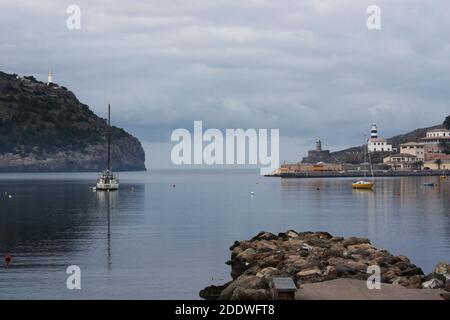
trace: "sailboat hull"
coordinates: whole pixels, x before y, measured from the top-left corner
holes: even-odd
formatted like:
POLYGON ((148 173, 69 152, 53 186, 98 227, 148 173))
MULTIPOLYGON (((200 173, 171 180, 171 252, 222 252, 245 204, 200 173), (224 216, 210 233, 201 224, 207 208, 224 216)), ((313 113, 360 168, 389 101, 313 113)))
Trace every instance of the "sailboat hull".
POLYGON ((355 189, 362 189, 369 190, 373 189, 373 188, 375 184, 374 182, 366 181, 360 181, 352 183, 352 188, 355 189))
POLYGON ((96 188, 98 190, 118 190, 119 186, 119 184, 117 183, 97 183, 96 188))
POLYGON ((119 187, 119 180, 117 176, 108 170, 100 174, 97 180, 96 189, 99 190, 117 190, 119 187))

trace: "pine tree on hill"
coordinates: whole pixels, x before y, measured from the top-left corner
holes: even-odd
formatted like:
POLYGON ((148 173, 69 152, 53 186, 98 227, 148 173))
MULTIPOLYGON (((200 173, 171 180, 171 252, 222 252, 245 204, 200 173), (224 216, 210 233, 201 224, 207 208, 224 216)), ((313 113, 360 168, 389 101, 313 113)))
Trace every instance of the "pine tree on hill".
POLYGON ((450 130, 450 115, 448 116, 447 116, 444 122, 444 125, 446 129, 450 130))

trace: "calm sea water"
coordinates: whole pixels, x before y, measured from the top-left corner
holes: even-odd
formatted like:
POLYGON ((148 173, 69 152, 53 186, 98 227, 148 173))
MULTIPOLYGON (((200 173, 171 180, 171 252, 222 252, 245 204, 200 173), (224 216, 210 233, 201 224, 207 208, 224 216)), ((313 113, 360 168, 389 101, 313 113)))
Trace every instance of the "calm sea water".
POLYGON ((327 231, 335 235, 369 237, 375 245, 388 249, 392 253, 406 255, 428 273, 439 260, 450 260, 450 179, 409 177, 397 178, 378 178, 375 192, 351 190, 350 179, 284 179, 260 177, 257 171, 206 170, 202 171, 161 171, 142 173, 121 173, 121 190, 109 193, 90 191, 97 174, 89 173, 67 174, 0 174, 0 255, 10 252, 14 258, 9 268, 0 260, 0 299, 22 298, 27 299, 49 298, 78 299, 84 298, 185 299, 197 299, 199 290, 208 285, 222 283, 229 280, 230 267, 224 264, 230 257, 229 246, 236 240, 248 239, 261 230, 277 233, 291 229, 302 231, 327 231), (81 269, 81 290, 67 290, 66 285, 66 267, 77 264, 81 269), (438 187, 423 187, 423 182, 437 181, 438 187), (6 191, 12 198, 5 196, 6 191))

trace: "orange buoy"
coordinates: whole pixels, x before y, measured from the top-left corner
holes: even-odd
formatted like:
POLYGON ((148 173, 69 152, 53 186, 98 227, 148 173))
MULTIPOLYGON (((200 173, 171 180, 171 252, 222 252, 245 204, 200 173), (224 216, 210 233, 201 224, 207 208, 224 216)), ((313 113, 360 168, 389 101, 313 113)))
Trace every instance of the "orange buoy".
POLYGON ((11 263, 12 259, 12 256, 10 254, 6 254, 4 259, 5 261, 6 266, 7 266, 11 263))

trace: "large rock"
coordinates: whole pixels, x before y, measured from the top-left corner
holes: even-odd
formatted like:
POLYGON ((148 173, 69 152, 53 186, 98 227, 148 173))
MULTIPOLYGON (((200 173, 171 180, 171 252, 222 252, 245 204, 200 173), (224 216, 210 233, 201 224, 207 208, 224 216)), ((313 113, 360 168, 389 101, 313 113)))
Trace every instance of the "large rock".
POLYGON ((424 275, 424 274, 421 268, 415 266, 404 270, 401 272, 401 276, 409 276, 424 275))
POLYGON ((366 238, 351 237, 344 240, 342 244, 347 247, 353 245, 366 244, 370 244, 370 240, 366 238))
POLYGON ((397 267, 393 267, 387 269, 382 272, 382 278, 383 282, 390 283, 400 276, 401 276, 401 270, 397 267))
POLYGON ((414 275, 416 276, 409 277, 405 277, 403 276, 395 278, 392 282, 392 284, 395 284, 403 286, 408 288, 415 289, 420 289, 422 286, 422 277, 418 275, 414 275))
POLYGON ((284 259, 284 257, 282 254, 278 253, 272 255, 270 255, 263 258, 259 261, 258 262, 259 266, 262 268, 270 267, 277 268, 281 264, 284 259))
POLYGON ((205 288, 200 291, 199 294, 200 297, 207 300, 217 300, 222 292, 229 284, 229 283, 225 284, 220 286, 212 285, 205 288))
POLYGON ((285 271, 277 269, 277 268, 270 267, 266 267, 258 272, 256 274, 257 277, 265 279, 268 284, 272 279, 274 277, 290 277, 290 274, 285 271))
POLYGON ((423 281, 429 281, 433 279, 436 279, 440 281, 444 284, 445 284, 447 280, 445 276, 444 275, 433 272, 428 275, 424 277, 423 281))
POLYGON ((450 263, 442 261, 437 264, 434 270, 434 273, 443 275, 447 280, 450 280, 450 263))
POLYGON ((445 283, 438 279, 434 279, 434 278, 430 280, 422 283, 422 288, 427 289, 432 289, 443 288, 445 285, 445 283))
POLYGON ((353 259, 348 259, 337 257, 332 257, 327 260, 328 264, 332 266, 336 266, 338 272, 345 273, 349 273, 366 272, 368 267, 365 263, 352 260, 353 259))
POLYGON ((277 238, 277 236, 269 232, 265 232, 263 231, 261 232, 250 240, 250 241, 265 240, 272 240, 277 238))
POLYGON ((218 300, 230 300, 232 297, 234 292, 237 288, 252 289, 268 289, 268 282, 263 278, 255 276, 257 275, 252 276, 242 275, 230 283, 221 293, 218 300))
POLYGON ((270 292, 270 290, 266 289, 250 289, 239 287, 234 290, 230 300, 269 300, 272 298, 270 292))
POLYGON ((293 259, 288 261, 285 261, 284 265, 284 269, 288 274, 292 275, 297 273, 304 267, 308 265, 307 260, 302 257, 298 257, 297 259, 293 259))
POLYGON ((236 258, 241 260, 250 261, 251 261, 253 257, 256 253, 255 249, 251 248, 249 248, 238 254, 236 258))
POLYGON ((307 279, 314 278, 322 275, 322 271, 318 268, 316 267, 312 267, 314 268, 309 268, 298 272, 296 275, 298 278, 302 280, 307 279))

